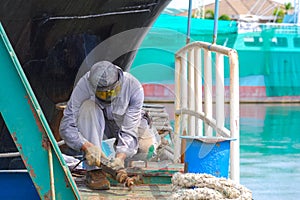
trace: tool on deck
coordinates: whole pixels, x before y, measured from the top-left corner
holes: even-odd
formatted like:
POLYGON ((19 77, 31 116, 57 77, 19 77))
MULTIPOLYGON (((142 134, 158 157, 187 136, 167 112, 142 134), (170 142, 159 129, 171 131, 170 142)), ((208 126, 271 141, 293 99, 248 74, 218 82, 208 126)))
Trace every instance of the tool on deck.
MULTIPOLYGON (((125 168, 113 169, 110 167, 109 166, 110 160, 104 157, 101 157, 101 166, 99 166, 104 172, 108 174, 115 180, 123 184, 130 189, 135 185, 140 182, 141 182, 141 177, 137 175, 138 176, 133 176, 129 177, 125 168)), ((82 158, 72 169, 71 171, 75 171, 74 170, 79 164, 85 160, 86 160, 86 158, 82 158)))
POLYGON ((125 186, 131 189, 135 184, 141 181, 141 179, 139 176, 135 176, 129 177, 127 173, 125 168, 113 169, 110 166, 109 168, 109 163, 110 161, 106 158, 102 157, 101 160, 101 167, 103 171, 111 175, 113 179, 114 179, 120 183, 125 184, 125 186))

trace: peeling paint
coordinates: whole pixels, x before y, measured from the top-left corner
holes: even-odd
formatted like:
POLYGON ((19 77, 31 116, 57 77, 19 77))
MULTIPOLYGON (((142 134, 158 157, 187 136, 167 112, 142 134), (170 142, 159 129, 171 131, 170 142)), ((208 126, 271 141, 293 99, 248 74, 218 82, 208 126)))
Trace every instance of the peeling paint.
POLYGON ((71 187, 69 183, 69 181, 67 177, 65 176, 64 175, 64 180, 66 184, 66 187, 69 188, 71 187))
POLYGON ((39 116, 38 118, 37 113, 33 105, 29 96, 27 95, 25 95, 26 100, 27 98, 28 105, 29 105, 31 110, 36 122, 38 128, 41 133, 46 134, 43 126, 41 122, 39 116))
POLYGON ((43 124, 42 124, 40 119, 35 108, 34 107, 30 98, 28 95, 25 95, 25 97, 27 100, 29 106, 33 115, 37 126, 39 130, 42 134, 43 136, 42 143, 42 147, 46 149, 46 151, 49 147, 50 149, 50 143, 47 135, 44 128, 43 124))
POLYGON ((21 151, 22 151, 22 145, 18 143, 17 134, 18 133, 15 132, 11 133, 12 138, 14 142, 15 143, 18 150, 21 151))
POLYGON ((52 147, 51 146, 51 145, 49 140, 47 136, 46 138, 43 134, 42 145, 42 147, 47 150, 52 147))
POLYGON ((11 133, 11 135, 16 145, 17 149, 18 149, 24 164, 26 167, 31 177, 34 178, 36 177, 36 174, 35 174, 32 166, 28 164, 28 158, 26 157, 25 156, 23 152, 22 145, 23 144, 18 143, 17 136, 16 132, 12 132, 14 133, 11 133))
POLYGON ((33 168, 29 165, 27 163, 26 167, 27 165, 27 169, 30 168, 30 170, 28 170, 29 173, 32 178, 36 178, 36 175, 33 168))
POLYGON ((46 193, 45 194, 43 197, 44 200, 51 200, 52 199, 51 196, 51 191, 49 191, 46 193))

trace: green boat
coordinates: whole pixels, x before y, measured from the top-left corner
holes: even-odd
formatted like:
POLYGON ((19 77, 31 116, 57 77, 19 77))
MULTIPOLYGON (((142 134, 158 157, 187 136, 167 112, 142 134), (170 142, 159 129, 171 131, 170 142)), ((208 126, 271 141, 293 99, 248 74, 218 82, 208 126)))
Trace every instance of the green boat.
MULTIPOLYGON (((300 37, 299 26, 294 23, 266 23, 248 22, 246 26, 240 26, 246 22, 236 21, 226 21, 218 20, 218 31, 217 44, 235 49, 238 53, 240 66, 240 100, 243 102, 300 102, 300 81, 299 62, 297 62, 300 56, 300 37)), ((163 101, 173 101, 174 97, 174 56, 177 50, 184 45, 186 41, 187 17, 166 14, 162 14, 155 23, 143 42, 134 61, 131 71, 144 85, 145 92, 149 101, 158 98, 163 101), (156 70, 160 70, 160 76, 157 76, 156 70), (156 94, 152 93, 156 90, 156 94)), ((213 24, 213 20, 191 18, 191 41, 199 40, 203 41, 212 42, 213 24)), ((226 78, 229 75, 227 71, 226 78)))

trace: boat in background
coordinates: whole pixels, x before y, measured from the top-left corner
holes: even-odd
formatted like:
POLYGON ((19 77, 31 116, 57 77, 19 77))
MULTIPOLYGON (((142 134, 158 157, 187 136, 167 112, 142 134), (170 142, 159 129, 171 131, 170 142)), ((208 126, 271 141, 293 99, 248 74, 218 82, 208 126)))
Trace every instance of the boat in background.
POLYGON ((300 56, 300 28, 297 24, 273 23, 267 23, 263 24, 256 24, 255 29, 241 32, 237 35, 235 45, 232 47, 237 50, 239 55, 240 69, 240 75, 241 97, 249 101, 285 101, 289 102, 300 101, 300 66, 298 60, 300 56))
POLYGON ((259 26, 259 17, 255 15, 243 15, 239 17, 238 24, 238 33, 250 32, 255 31, 259 31, 261 30, 259 26))
MULTIPOLYGON (((129 70, 138 48, 141 42, 153 23, 170 1, 171 0, 105 0, 99 1, 93 0, 89 0, 81 2, 50 0, 41 1, 35 0, 29 2, 24 0, 18 1, 1 1, 0 6, 0 21, 4 28, 35 94, 53 132, 57 135, 61 115, 61 111, 56 109, 56 104, 67 101, 77 80, 96 62, 100 60, 108 60, 119 66, 124 70, 129 70)), ((14 152, 16 149, 3 120, 0 114, 0 152, 14 152)), ((0 169, 7 169, 10 165, 6 158, 0 160, 0 169)))
MULTIPOLYGON (((240 86, 240 102, 300 102, 300 67, 297 60, 300 56, 300 28, 298 24, 294 22, 288 23, 259 23, 257 16, 244 15, 239 21, 218 21, 218 37, 217 44, 225 46, 237 50, 239 56, 240 86)), ((140 79, 144 86, 146 96, 146 100, 151 101, 155 99, 159 99, 163 101, 174 101, 174 80, 175 52, 185 45, 186 37, 186 33, 187 17, 170 15, 161 15, 156 22, 146 37, 141 46, 131 69, 131 72, 140 79), (162 76, 157 76, 156 70, 161 72, 162 76), (148 70, 155 68, 155 74, 148 70)), ((213 30, 213 20, 191 18, 191 41, 199 40, 208 42, 212 41, 211 35, 213 30)), ((225 58, 225 76, 229 77, 229 69, 225 58)), ((225 87, 228 87, 228 80, 225 80, 225 87)))
POLYGON ((239 52, 240 72, 241 97, 247 101, 254 102, 258 100, 264 102, 300 102, 300 73, 298 60, 300 55, 300 37, 299 14, 299 0, 295 0, 294 5, 293 12, 288 12, 288 5, 285 4, 285 14, 281 23, 275 23, 277 16, 274 16, 273 22, 263 23, 259 23, 257 19, 264 17, 260 16, 250 18, 244 17, 245 20, 238 21, 238 32, 235 43, 233 47, 239 52), (241 25, 246 23, 251 25, 247 27, 241 25))

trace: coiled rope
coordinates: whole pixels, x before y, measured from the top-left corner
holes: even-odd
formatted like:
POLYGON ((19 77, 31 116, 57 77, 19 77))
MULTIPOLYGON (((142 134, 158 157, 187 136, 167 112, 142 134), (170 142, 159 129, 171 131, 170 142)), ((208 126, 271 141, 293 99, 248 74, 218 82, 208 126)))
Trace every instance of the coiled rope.
POLYGON ((240 185, 229 179, 222 178, 218 178, 208 174, 183 173, 178 173, 173 174, 172 181, 172 191, 173 189, 172 199, 177 200, 234 200, 232 199, 239 200, 252 200, 252 192, 244 186, 240 185))

